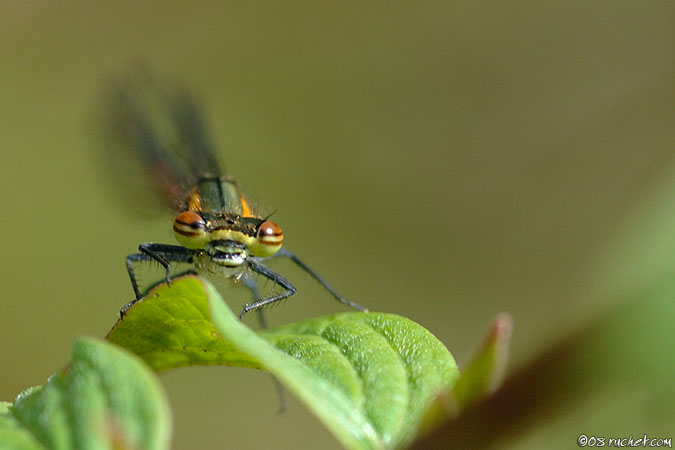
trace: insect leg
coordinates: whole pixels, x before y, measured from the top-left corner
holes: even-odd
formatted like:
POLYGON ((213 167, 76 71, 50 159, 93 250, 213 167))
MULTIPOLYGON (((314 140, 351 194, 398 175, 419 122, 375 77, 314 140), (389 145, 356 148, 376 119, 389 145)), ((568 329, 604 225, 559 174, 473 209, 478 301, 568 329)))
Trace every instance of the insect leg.
POLYGON ((297 257, 290 251, 282 247, 274 256, 280 256, 287 257, 305 271, 331 293, 338 302, 353 308, 364 312, 368 312, 368 309, 341 296, 334 288, 313 270, 297 257))
POLYGON ((296 288, 287 280, 284 277, 252 259, 248 259, 247 262, 249 267, 255 272, 266 277, 286 290, 280 294, 261 299, 257 299, 246 304, 243 308, 239 316, 240 321, 246 313, 254 310, 258 310, 264 306, 289 297, 296 293, 296 288))
POLYGON ((142 254, 147 255, 149 259, 154 260, 161 264, 166 269, 165 279, 168 284, 170 281, 170 262, 184 262, 189 263, 193 262, 194 251, 181 246, 162 244, 147 243, 139 245, 139 250, 142 254))
POLYGON ((141 294, 139 290, 137 281, 133 266, 133 262, 147 260, 147 255, 142 254, 134 254, 126 256, 126 266, 127 270, 134 292, 136 300, 141 298, 141 294))
MULTIPOLYGON (((259 296, 258 284, 255 279, 249 276, 243 277, 243 281, 246 286, 251 292, 253 298, 258 300, 259 296)), ((258 319, 259 325, 261 329, 267 329, 268 327, 264 314, 263 309, 257 309, 256 312, 258 319)))
POLYGON ((194 251, 181 246, 148 243, 139 245, 140 253, 129 255, 126 259, 126 266, 135 295, 135 299, 125 305, 120 311, 120 316, 123 317, 126 311, 142 297, 134 270, 133 266, 133 262, 155 261, 159 262, 166 270, 165 279, 167 283, 171 281, 170 272, 170 262, 178 262, 193 263, 194 251))

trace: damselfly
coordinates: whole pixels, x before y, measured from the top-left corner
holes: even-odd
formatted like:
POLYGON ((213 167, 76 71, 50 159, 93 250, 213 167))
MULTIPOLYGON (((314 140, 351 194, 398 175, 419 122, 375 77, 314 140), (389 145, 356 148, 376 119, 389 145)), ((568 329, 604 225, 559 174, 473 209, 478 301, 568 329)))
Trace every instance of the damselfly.
MULTIPOLYGON (((139 246, 139 252, 126 257, 126 266, 136 298, 121 309, 121 316, 142 297, 134 267, 134 263, 155 261, 165 269, 165 282, 170 283, 172 276, 172 263, 187 263, 191 268, 188 272, 206 272, 237 280, 243 278, 253 294, 254 299, 245 304, 239 315, 240 319, 248 312, 287 298, 295 294, 296 289, 290 281, 262 263, 265 259, 286 256, 322 285, 338 302, 363 311, 367 309, 342 297, 325 280, 287 249, 282 247, 284 237, 281 228, 267 217, 257 215, 233 178, 222 171, 214 154, 201 111, 187 90, 177 85, 157 83, 146 70, 137 70, 124 77, 115 80, 106 92, 104 103, 104 126, 107 144, 118 161, 139 160, 144 170, 128 178, 145 177, 168 205, 178 213, 173 223, 173 228, 178 245, 144 243, 139 246), (282 291, 273 295, 258 297, 256 283, 248 276, 252 271, 274 282, 282 291)), ((127 167, 119 170, 125 172, 132 169, 127 167)))

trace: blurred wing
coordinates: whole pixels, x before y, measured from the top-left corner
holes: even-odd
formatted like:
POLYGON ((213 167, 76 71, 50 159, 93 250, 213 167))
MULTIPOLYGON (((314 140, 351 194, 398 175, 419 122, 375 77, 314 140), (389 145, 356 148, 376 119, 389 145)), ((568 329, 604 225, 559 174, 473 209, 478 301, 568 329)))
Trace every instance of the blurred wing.
POLYGON ((140 68, 114 80, 105 91, 101 103, 101 129, 106 156, 103 160, 107 170, 113 177, 115 190, 137 209, 152 214, 159 204, 167 205, 176 211, 183 207, 189 191, 203 175, 219 176, 221 171, 213 152, 212 145, 202 114, 194 99, 184 87, 156 81, 147 70, 140 68))
POLYGON ((202 112, 194 98, 186 88, 180 87, 171 93, 170 103, 173 119, 178 131, 180 140, 180 147, 185 153, 184 157, 189 163, 189 168, 192 180, 191 185, 195 185, 201 176, 218 176, 223 175, 219 164, 214 155, 213 145, 204 120, 202 112))

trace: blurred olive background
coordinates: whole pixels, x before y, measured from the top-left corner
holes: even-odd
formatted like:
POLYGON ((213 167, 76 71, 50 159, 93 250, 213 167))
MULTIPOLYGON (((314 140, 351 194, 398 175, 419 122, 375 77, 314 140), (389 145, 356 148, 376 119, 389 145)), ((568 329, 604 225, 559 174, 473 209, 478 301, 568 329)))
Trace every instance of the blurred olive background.
MULTIPOLYGON (((512 312, 515 326, 510 367, 515 368, 563 336, 619 307, 624 299, 674 276, 675 256, 675 3, 671 2, 384 2, 143 2, 0 2, 0 180, 3 197, 0 338, 0 400, 10 400, 25 387, 42 383, 65 362, 74 336, 104 336, 116 320, 118 309, 133 296, 122 261, 144 241, 173 243, 170 214, 147 221, 128 213, 106 193, 91 129, 92 115, 105 79, 136 61, 147 61, 158 71, 183 80, 203 102, 223 161, 253 198, 278 211, 273 218, 284 228, 287 244, 348 297, 373 309, 408 316, 431 330, 462 362, 498 311, 512 312)), ((161 375, 175 413, 174 448, 338 448, 330 434, 294 399, 287 414, 280 415, 273 385, 265 373, 233 368, 188 368, 161 375)), ((268 310, 271 324, 279 324, 343 309, 296 267, 281 262, 275 267, 296 284, 300 292, 283 306, 268 310)), ((553 425, 525 431, 510 444, 524 447, 547 442, 547 434, 570 433, 563 441, 573 448, 590 412, 612 409, 613 392, 553 425)), ((650 424, 649 405, 630 410, 632 423, 650 424)), ((657 357, 673 362, 673 349, 666 346, 657 357)), ((244 298, 233 294, 232 308, 238 310, 244 298)), ((625 428, 626 436, 650 431, 625 428)))

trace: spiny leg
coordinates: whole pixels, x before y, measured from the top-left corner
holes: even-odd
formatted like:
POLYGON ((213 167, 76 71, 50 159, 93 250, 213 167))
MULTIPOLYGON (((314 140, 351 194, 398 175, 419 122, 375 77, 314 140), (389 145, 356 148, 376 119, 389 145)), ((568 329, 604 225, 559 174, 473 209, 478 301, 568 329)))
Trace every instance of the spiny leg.
POLYGON ((261 299, 257 299, 246 304, 243 308, 239 316, 240 321, 245 314, 253 310, 258 310, 267 305, 292 296, 296 292, 296 288, 286 279, 284 277, 252 259, 248 259, 247 264, 253 271, 271 280, 286 290, 280 294, 261 299))
MULTIPOLYGON (((194 269, 188 269, 171 275, 170 282, 168 285, 169 287, 173 281, 181 277, 188 275, 197 275, 199 272, 194 269)), ((148 293, 147 292, 156 287, 162 284, 166 284, 165 278, 153 283, 146 287, 144 285, 144 292, 148 293)))
MULTIPOLYGON (((123 306, 120 312, 121 319, 128 309, 142 298, 133 266, 133 262, 157 261, 166 269, 165 279, 168 284, 171 280, 170 272, 171 268, 170 262, 174 262, 193 263, 195 251, 181 246, 148 243, 139 245, 140 253, 129 255, 126 259, 126 266, 135 295, 135 299, 123 306)), ((194 271, 187 271, 181 274, 190 273, 194 271)))
POLYGON ((129 275, 133 290, 134 290, 135 298, 137 300, 141 298, 141 294, 139 290, 138 285, 137 279, 134 270, 133 263, 139 261, 144 261, 148 260, 147 255, 138 253, 140 254, 134 254, 126 256, 126 266, 128 274, 129 275))
MULTIPOLYGON (((258 285, 256 281, 252 277, 248 276, 244 276, 243 281, 246 286, 251 292, 252 298, 257 299, 259 298, 259 294, 258 285)), ((257 309, 256 311, 260 328, 263 329, 267 329, 268 327, 265 317, 263 309, 257 309)))
POLYGON ((287 257, 305 271, 331 293, 338 302, 353 308, 364 312, 368 312, 368 309, 343 297, 327 282, 312 269, 290 251, 285 248, 281 248, 273 257, 277 257, 282 256, 287 257))
POLYGON ((195 251, 181 246, 162 244, 147 243, 139 245, 139 251, 143 254, 147 255, 150 259, 155 260, 163 266, 166 272, 165 275, 165 279, 168 284, 171 280, 170 270, 171 270, 170 262, 176 262, 193 263, 195 251))

